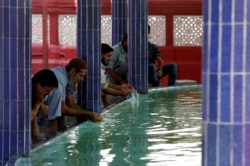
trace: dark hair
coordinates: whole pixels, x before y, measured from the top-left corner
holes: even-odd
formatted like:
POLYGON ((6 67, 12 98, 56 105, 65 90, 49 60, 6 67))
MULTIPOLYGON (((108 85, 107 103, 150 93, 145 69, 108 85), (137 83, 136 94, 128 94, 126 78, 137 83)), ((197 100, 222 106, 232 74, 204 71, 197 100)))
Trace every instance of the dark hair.
POLYGON ((71 70, 71 69, 75 69, 76 74, 77 73, 81 71, 81 69, 87 69, 87 65, 85 61, 83 59, 77 58, 75 58, 71 60, 70 61, 66 66, 66 68, 65 66, 67 72, 71 70))
POLYGON ((104 54, 108 53, 113 51, 113 47, 112 49, 108 44, 102 43, 101 46, 101 53, 104 54))
POLYGON ((45 69, 38 71, 32 78, 32 88, 36 83, 40 83, 42 87, 44 86, 48 86, 57 88, 58 86, 58 81, 55 75, 52 70, 46 69, 45 69))
POLYGON ((35 101, 36 88, 35 86, 37 83, 41 84, 42 87, 47 86, 57 88, 58 86, 58 81, 55 75, 52 70, 46 69, 45 69, 38 71, 32 78, 32 108, 34 107, 35 101))
POLYGON ((150 28, 151 30, 149 23, 148 25, 148 34, 150 34, 150 28))
POLYGON ((122 42, 126 40, 127 40, 127 33, 125 33, 123 37, 122 42))

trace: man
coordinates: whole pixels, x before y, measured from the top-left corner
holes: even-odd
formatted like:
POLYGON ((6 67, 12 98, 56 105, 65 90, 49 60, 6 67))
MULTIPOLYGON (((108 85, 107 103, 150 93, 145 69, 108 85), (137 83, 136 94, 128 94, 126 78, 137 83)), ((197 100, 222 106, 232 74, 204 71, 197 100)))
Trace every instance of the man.
POLYGON ((102 65, 101 68, 101 87, 103 94, 102 96, 104 107, 106 107, 110 104, 107 98, 107 95, 120 96, 127 96, 131 94, 134 90, 132 86, 128 84, 124 83, 121 85, 117 85, 112 83, 107 80, 107 77, 105 73, 105 66, 109 65, 109 61, 110 62, 112 57, 112 53, 113 49, 108 45, 104 43, 102 44, 101 45, 101 51, 102 55, 101 60, 102 65))
POLYGON ((128 42, 127 41, 127 34, 125 34, 121 42, 113 46, 113 50, 112 57, 111 61, 109 63, 106 68, 106 72, 109 74, 111 83, 120 85, 128 83, 127 82, 127 75, 128 71, 127 60, 128 42))
POLYGON ((37 72, 32 78, 32 102, 31 121, 31 133, 32 143, 36 143, 40 141, 42 138, 39 131, 38 124, 38 119, 37 114, 39 113, 43 115, 44 116, 46 116, 48 113, 45 105, 43 105, 44 97, 50 93, 53 89, 58 87, 58 82, 55 75, 52 71, 47 69, 43 69, 43 70, 37 72))
MULTIPOLYGON (((163 65, 163 61, 161 57, 161 54, 157 46, 156 45, 149 42, 148 43, 148 53, 149 59, 148 74, 148 78, 149 84, 150 84, 154 87, 158 87, 160 84, 160 79, 164 78, 167 75, 169 75, 168 86, 174 86, 176 82, 177 65, 174 63, 163 65), (155 65, 155 61, 157 62, 158 66, 155 65)), ((150 27, 148 24, 148 34, 150 34, 150 27)))
MULTIPOLYGON (((160 84, 160 80, 164 78, 166 75, 170 75, 169 76, 168 86, 172 86, 175 85, 176 79, 177 69, 177 65, 174 63, 163 65, 163 61, 161 57, 160 51, 159 51, 157 46, 149 42, 148 43, 148 53, 149 59, 148 74, 148 82, 154 87, 158 87, 160 84), (158 66, 155 65, 156 61, 158 64, 158 66)), ((128 47, 127 38, 127 34, 126 34, 121 42, 114 46, 113 56, 112 59, 107 67, 107 72, 110 76, 112 82, 118 84, 116 83, 122 84, 127 82, 127 74, 128 70, 127 63, 127 53, 128 47)), ((148 34, 150 34, 150 27, 148 24, 148 34)))
POLYGON ((58 130, 61 131, 65 129, 66 128, 64 119, 64 115, 73 116, 88 117, 91 121, 98 122, 96 121, 101 121, 102 119, 100 115, 94 112, 86 111, 88 110, 83 109, 75 103, 74 105, 67 105, 65 99, 66 101, 66 88, 69 81, 70 80, 73 82, 80 83, 83 81, 85 76, 87 72, 87 66, 84 60, 78 58, 74 58, 76 59, 73 59, 68 63, 66 67, 57 67, 52 69, 59 83, 58 88, 54 89, 47 98, 48 106, 49 104, 48 123, 46 133, 47 136, 51 136, 55 134, 58 130))

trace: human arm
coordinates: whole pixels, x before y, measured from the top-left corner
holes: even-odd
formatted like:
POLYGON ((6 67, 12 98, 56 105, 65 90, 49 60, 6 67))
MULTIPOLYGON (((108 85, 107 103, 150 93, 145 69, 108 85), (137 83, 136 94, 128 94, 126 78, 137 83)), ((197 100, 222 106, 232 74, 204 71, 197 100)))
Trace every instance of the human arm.
POLYGON ((40 107, 41 107, 42 103, 42 102, 37 103, 39 102, 35 103, 35 104, 32 109, 31 114, 31 120, 33 120, 36 116, 40 107))
POLYGON ((66 102, 65 100, 62 100, 62 114, 64 115, 73 116, 77 116, 88 117, 91 121, 95 122, 102 121, 102 117, 98 114, 94 112, 91 112, 85 109, 84 109, 78 105, 78 104, 73 101, 73 99, 72 95, 68 95, 66 98, 66 102))
POLYGON ((162 75, 163 63, 162 57, 161 59, 161 56, 157 56, 156 60, 158 65, 158 68, 157 73, 158 77, 160 77, 161 79, 162 75))
POLYGON ((32 92, 33 93, 32 98, 32 102, 31 119, 31 137, 32 143, 36 143, 40 141, 42 138, 40 133, 39 130, 37 116, 38 112, 42 105, 43 99, 44 98, 42 88, 40 85, 33 85, 35 86, 32 92))
MULTIPOLYGON (((36 113, 31 122, 31 133, 32 143, 36 143, 40 141, 42 138, 41 134, 40 134, 38 122, 38 117, 36 113)), ((44 105, 43 102, 39 108, 38 107, 39 113, 40 114, 41 112, 41 115, 46 116, 48 113, 48 105, 44 105)))
POLYGON ((32 94, 33 92, 32 99, 33 100, 32 103, 31 120, 33 120, 36 116, 41 106, 42 106, 43 100, 44 99, 42 87, 39 85, 35 85, 35 89, 34 87, 32 94))
POLYGON ((102 90, 104 93, 116 96, 126 96, 130 94, 134 91, 134 88, 130 85, 129 84, 117 85, 110 83, 109 82, 107 87, 108 88, 106 88, 102 90))
POLYGON ((161 57, 161 54, 157 46, 158 45, 153 44, 149 42, 148 43, 148 51, 149 63, 151 64, 155 64, 157 68, 157 75, 158 77, 162 77, 163 63, 163 61, 161 57))
POLYGON ((109 68, 105 68, 105 70, 108 74, 122 85, 122 84, 126 84, 127 82, 121 77, 113 70, 109 68))
POLYGON ((33 144, 39 142, 42 138, 42 137, 39 131, 38 123, 37 116, 34 116, 34 117, 31 122, 31 136, 32 142, 33 144))

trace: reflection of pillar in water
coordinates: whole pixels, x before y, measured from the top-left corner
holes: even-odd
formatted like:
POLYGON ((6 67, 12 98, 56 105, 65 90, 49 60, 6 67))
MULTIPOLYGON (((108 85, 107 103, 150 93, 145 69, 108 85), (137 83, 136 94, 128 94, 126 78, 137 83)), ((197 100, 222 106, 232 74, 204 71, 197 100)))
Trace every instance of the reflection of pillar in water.
POLYGON ((126 159, 127 159, 128 163, 132 163, 138 165, 147 165, 148 161, 142 158, 146 158, 149 153, 150 153, 148 148, 149 146, 148 137, 146 131, 147 129, 145 125, 145 119, 147 119, 149 112, 148 113, 149 109, 148 103, 142 102, 145 101, 145 95, 144 98, 139 102, 141 102, 138 106, 136 110, 131 117, 131 121, 128 127, 128 137, 129 137, 127 149, 129 155, 128 155, 126 159))

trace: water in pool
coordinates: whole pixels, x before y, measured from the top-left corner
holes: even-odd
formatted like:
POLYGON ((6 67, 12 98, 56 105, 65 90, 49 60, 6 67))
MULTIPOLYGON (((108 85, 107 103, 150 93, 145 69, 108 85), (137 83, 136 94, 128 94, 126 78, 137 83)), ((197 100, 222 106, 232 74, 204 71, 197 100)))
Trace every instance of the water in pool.
POLYGON ((165 166, 197 166, 201 165, 201 86, 197 86, 167 88, 161 89, 156 89, 149 91, 149 94, 139 95, 139 102, 135 103, 132 98, 117 105, 106 111, 102 115, 104 121, 100 123, 86 122, 72 129, 43 145, 33 149, 29 158, 21 158, 17 160, 16 165, 30 165, 34 166, 49 165, 72 166, 142 166, 146 165, 165 166))

